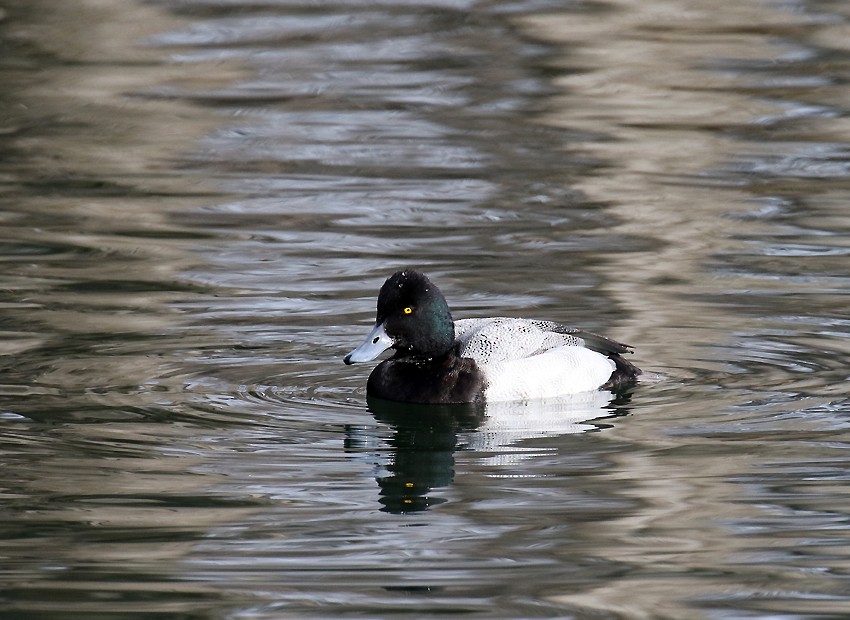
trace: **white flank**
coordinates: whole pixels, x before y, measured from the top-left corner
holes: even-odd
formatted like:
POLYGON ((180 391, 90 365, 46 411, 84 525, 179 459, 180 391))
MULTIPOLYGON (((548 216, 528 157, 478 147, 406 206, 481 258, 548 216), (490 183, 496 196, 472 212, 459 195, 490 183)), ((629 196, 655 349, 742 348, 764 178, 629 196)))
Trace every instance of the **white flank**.
POLYGON ((455 321, 456 336, 461 345, 461 356, 473 358, 486 375, 488 386, 485 395, 487 402, 548 398, 596 390, 608 380, 615 369, 615 363, 604 355, 585 348, 580 338, 547 330, 538 322, 522 319, 493 318, 489 319, 468 319, 455 321))

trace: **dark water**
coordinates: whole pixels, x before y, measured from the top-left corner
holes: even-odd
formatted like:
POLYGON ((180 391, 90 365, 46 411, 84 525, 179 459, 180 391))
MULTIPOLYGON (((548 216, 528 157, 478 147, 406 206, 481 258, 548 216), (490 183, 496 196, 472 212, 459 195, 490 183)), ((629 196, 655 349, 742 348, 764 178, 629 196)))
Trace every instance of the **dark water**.
POLYGON ((94 1, 0 0, 0 619, 403 617, 724 618, 838 618, 850 616, 850 309, 850 89, 850 4, 833 1, 462 2, 320 3, 279 0, 94 1), (340 363, 369 329, 377 288, 396 267, 419 264, 443 287, 457 316, 511 315, 547 318, 577 325, 632 343, 651 380, 617 403, 504 405, 483 419, 366 406, 367 369, 340 363))

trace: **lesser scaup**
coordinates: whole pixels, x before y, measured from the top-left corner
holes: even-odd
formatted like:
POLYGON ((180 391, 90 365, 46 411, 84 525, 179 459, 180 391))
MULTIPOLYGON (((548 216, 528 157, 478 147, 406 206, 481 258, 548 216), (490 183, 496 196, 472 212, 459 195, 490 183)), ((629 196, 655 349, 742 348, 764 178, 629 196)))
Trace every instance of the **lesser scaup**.
POLYGON ((376 324, 364 343, 344 357, 345 364, 370 361, 389 348, 395 349, 395 354, 378 365, 369 376, 366 389, 369 396, 400 402, 438 404, 522 400, 553 397, 601 389, 615 389, 633 383, 642 371, 621 357, 632 347, 604 337, 547 321, 499 317, 494 318, 453 320, 443 294, 424 274, 408 269, 394 273, 381 287, 378 298, 376 324))

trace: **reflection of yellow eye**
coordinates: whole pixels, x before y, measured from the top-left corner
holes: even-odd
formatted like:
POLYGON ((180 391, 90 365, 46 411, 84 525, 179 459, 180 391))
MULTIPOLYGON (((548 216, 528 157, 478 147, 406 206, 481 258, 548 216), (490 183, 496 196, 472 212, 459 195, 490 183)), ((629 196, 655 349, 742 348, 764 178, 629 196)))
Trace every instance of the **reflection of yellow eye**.
POLYGON ((413 311, 412 307, 405 307, 403 310, 404 314, 408 315, 412 313, 413 311))

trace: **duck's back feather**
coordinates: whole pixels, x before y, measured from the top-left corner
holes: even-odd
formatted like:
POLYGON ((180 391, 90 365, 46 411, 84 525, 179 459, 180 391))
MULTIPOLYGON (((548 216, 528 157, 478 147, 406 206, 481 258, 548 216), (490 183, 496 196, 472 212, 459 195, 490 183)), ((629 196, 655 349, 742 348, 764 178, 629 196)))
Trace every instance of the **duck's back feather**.
POLYGON ((564 346, 583 346, 584 342, 557 323, 504 317, 477 319, 463 319, 455 321, 455 337, 460 345, 461 356, 472 358, 481 365, 528 358, 552 349, 564 346))

